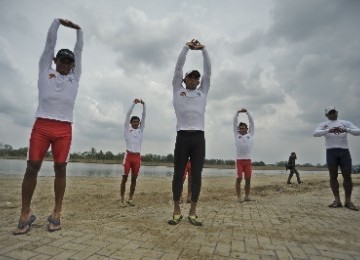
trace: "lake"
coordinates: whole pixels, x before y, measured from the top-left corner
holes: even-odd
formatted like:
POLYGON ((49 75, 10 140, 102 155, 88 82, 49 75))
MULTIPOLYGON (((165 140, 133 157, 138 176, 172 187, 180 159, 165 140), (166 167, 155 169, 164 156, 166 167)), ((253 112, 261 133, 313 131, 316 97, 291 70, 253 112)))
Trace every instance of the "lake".
MULTIPOLYGON (((89 163, 69 162, 67 169, 67 176, 81 176, 114 177, 122 175, 122 165, 118 164, 105 164, 89 163)), ((9 175, 23 175, 26 168, 26 160, 8 159, 0 159, 0 176, 9 175)), ((141 166, 140 174, 144 176, 171 176, 173 172, 173 167, 159 166, 141 166)), ((203 171, 203 176, 235 176, 235 169, 226 169, 204 168, 203 171)), ((53 161, 44 161, 41 169, 38 176, 54 176, 53 165, 53 161)), ((253 175, 274 174, 289 174, 284 170, 253 170, 253 175)), ((316 173, 324 173, 324 171, 300 171, 301 174, 316 173)))

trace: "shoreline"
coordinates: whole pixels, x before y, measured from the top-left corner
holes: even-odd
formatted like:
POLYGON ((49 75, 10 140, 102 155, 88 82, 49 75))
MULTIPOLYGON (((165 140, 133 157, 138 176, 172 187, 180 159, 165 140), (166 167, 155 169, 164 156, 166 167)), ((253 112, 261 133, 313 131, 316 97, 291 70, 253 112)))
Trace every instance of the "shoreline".
MULTIPOLYGON (((122 163, 123 162, 112 160, 70 160, 69 163, 78 163, 101 164, 114 164, 121 165, 122 163)), ((298 166, 296 167, 298 170, 305 171, 328 171, 327 167, 309 166, 298 166)), ((279 166, 269 165, 265 165, 267 166, 252 166, 253 171, 254 170, 285 170, 285 167, 279 166)), ((173 167, 173 163, 153 162, 142 162, 141 164, 144 166, 151 166, 170 167, 168 168, 173 167)), ((204 168, 225 169, 235 169, 235 165, 220 165, 204 164, 204 168)), ((3 157, 0 157, 0 159, 13 160, 26 160, 26 158, 3 157)), ((52 161, 52 159, 44 159, 44 161, 52 161)))

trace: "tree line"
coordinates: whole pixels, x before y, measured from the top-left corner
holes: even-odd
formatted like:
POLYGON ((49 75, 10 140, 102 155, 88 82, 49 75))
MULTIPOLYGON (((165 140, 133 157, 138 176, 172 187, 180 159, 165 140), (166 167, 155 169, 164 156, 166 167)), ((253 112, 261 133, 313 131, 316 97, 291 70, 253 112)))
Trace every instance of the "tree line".
MULTIPOLYGON (((115 154, 110 151, 103 152, 102 150, 97 151, 93 146, 89 151, 79 152, 70 153, 69 161, 78 161, 97 162, 122 163, 125 153, 121 153, 115 154)), ((22 147, 15 150, 10 144, 4 144, 0 143, 0 157, 7 158, 27 158, 28 147, 22 147)), ((162 155, 152 154, 145 154, 141 156, 142 162, 153 163, 173 163, 174 158, 173 154, 162 155)), ((213 159, 205 159, 205 164, 210 165, 235 165, 235 160, 213 159)), ((265 166, 265 162, 261 161, 258 162, 254 161, 251 165, 258 166, 265 166)), ((48 151, 44 159, 52 159, 51 151, 48 151)))
MULTIPOLYGON (((125 153, 121 153, 115 154, 110 151, 103 152, 102 150, 97 151, 93 146, 89 151, 79 152, 70 153, 69 162, 90 162, 113 163, 122 163, 125 153)), ((15 150, 10 144, 4 144, 0 143, 0 157, 5 158, 19 158, 23 159, 27 157, 28 147, 22 147, 15 150)), ((145 154, 141 156, 142 163, 143 162, 149 163, 153 164, 160 163, 172 164, 174 159, 173 154, 162 155, 152 154, 145 154)), ((213 159, 205 159, 205 165, 212 165, 235 166, 235 160, 213 159)), ((314 165, 310 163, 306 163, 304 164, 297 164, 297 166, 308 167, 322 167, 327 165, 318 164, 314 165)), ((263 161, 253 161, 252 164, 254 166, 266 166, 267 164, 263 161)), ((281 161, 271 164, 272 165, 281 167, 285 167, 287 161, 281 161)), ((45 158, 51 160, 52 156, 51 151, 48 151, 45 158)))

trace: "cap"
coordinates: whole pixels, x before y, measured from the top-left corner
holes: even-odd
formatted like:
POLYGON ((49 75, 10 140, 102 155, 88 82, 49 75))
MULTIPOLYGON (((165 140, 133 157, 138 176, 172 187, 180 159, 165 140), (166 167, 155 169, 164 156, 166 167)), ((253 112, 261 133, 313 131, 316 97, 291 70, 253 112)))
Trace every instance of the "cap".
POLYGON ((68 58, 69 59, 72 61, 75 61, 75 56, 73 52, 71 50, 67 49, 62 49, 57 52, 56 59, 68 58))
POLYGON ((337 112, 336 108, 334 107, 336 106, 328 106, 330 107, 326 107, 325 110, 325 115, 327 116, 328 115, 330 111, 336 111, 337 112))
POLYGON ((188 76, 192 76, 200 78, 201 76, 200 72, 197 70, 191 70, 185 73, 185 78, 188 76))

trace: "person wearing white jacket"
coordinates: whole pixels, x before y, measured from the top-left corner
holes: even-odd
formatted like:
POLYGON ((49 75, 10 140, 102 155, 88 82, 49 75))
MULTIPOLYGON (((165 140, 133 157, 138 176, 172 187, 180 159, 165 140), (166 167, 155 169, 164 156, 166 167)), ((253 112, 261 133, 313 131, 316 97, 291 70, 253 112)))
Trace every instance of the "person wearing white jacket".
POLYGON ((211 66, 209 57, 206 47, 196 40, 192 40, 184 46, 179 56, 176 64, 172 83, 173 87, 173 104, 177 120, 176 130, 177 132, 174 154, 174 173, 172 186, 174 206, 173 217, 168 223, 175 226, 183 217, 181 214, 180 202, 183 186, 183 175, 188 160, 190 160, 192 169, 191 200, 191 204, 188 218, 191 224, 201 227, 202 223, 198 219, 196 211, 197 204, 201 188, 201 177, 205 156, 205 111, 208 93, 210 86, 211 66), (183 67, 185 63, 187 54, 190 50, 201 51, 203 58, 203 74, 196 70, 191 70, 183 75, 183 67))
POLYGON ((131 180, 129 196, 127 203, 130 206, 135 206, 135 203, 133 201, 133 196, 135 191, 137 178, 138 176, 141 164, 141 147, 145 125, 146 113, 146 109, 145 102, 141 99, 134 99, 132 104, 129 109, 126 115, 124 126, 124 136, 126 144, 126 152, 123 161, 123 168, 124 168, 121 182, 120 187, 120 196, 121 198, 120 207, 127 207, 124 201, 124 197, 128 176, 131 169, 131 180), (133 116, 130 118, 132 112, 136 104, 141 104, 143 107, 142 117, 141 119, 137 116, 133 116))
POLYGON ((80 26, 68 20, 55 18, 48 31, 45 46, 39 62, 38 87, 38 105, 35 117, 36 117, 31 134, 28 153, 27 165, 22 184, 22 207, 18 225, 13 234, 18 235, 27 233, 36 218, 32 213, 31 207, 31 201, 37 182, 37 176, 46 153, 50 146, 53 155, 55 176, 54 183, 55 203, 54 208, 48 218, 48 231, 53 232, 61 229, 60 221, 62 204, 66 186, 66 168, 68 160, 72 138, 72 132, 73 112, 77 95, 82 68, 83 33, 80 26), (60 25, 70 28, 75 30, 77 36, 74 51, 67 49, 60 49, 55 56, 55 49, 57 38, 57 32, 60 25), (55 69, 51 68, 54 61, 55 69))
POLYGON ((236 168, 237 172, 236 185, 235 184, 237 197, 238 202, 242 202, 240 197, 241 189, 241 185, 242 179, 245 179, 245 192, 244 201, 250 201, 250 186, 252 171, 251 160, 251 156, 253 144, 255 128, 253 118, 247 109, 243 108, 237 111, 234 117, 233 126, 234 137, 236 150, 236 168), (244 113, 247 115, 249 122, 249 128, 245 122, 238 123, 238 117, 240 113, 244 113))
POLYGON ((332 106, 325 109, 325 115, 328 119, 327 121, 320 123, 314 131, 313 136, 318 137, 325 136, 326 156, 326 160, 330 178, 330 186, 335 200, 328 206, 334 208, 343 207, 339 193, 338 170, 339 166, 343 177, 343 185, 345 192, 345 201, 344 206, 350 209, 358 211, 360 209, 355 206, 351 200, 351 195, 353 186, 351 177, 352 161, 348 145, 347 135, 348 133, 356 136, 360 136, 360 129, 352 123, 348 121, 338 119, 338 112, 334 106, 332 106))

